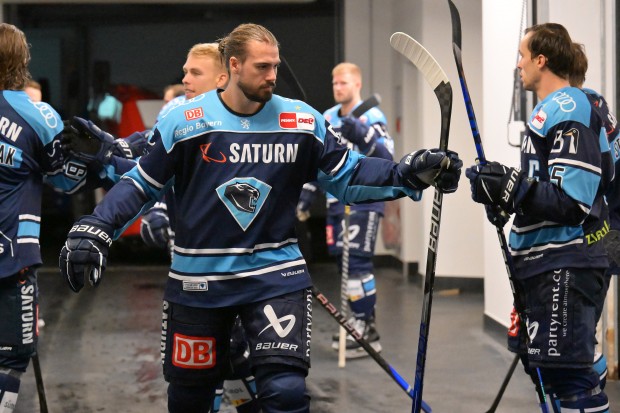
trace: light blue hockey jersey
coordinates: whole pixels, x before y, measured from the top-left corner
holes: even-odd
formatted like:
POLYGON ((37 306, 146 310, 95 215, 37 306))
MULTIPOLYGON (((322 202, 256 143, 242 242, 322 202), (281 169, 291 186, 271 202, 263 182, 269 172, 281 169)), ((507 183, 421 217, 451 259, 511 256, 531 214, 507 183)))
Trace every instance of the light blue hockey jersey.
POLYGON ((173 185, 176 213, 175 248, 165 295, 165 300, 200 307, 220 307, 258 301, 310 286, 311 281, 306 264, 298 247, 295 231, 295 209, 303 183, 316 180, 322 188, 349 202, 375 201, 409 196, 419 200, 421 193, 403 186, 394 162, 376 158, 367 158, 348 149, 320 113, 301 101, 288 99, 276 95, 256 114, 248 116, 235 113, 225 106, 216 90, 183 102, 162 116, 154 129, 151 150, 107 195, 94 211, 95 217, 119 229, 173 185))
POLYGON ((47 183, 64 192, 71 194, 83 189, 95 187, 120 178, 115 165, 108 165, 105 171, 89 172, 84 163, 73 159, 66 159, 60 148, 60 135, 63 129, 63 123, 57 112, 48 103, 31 101, 25 92, 5 90, 0 93, 0 279, 13 275, 23 268, 41 264, 39 240, 40 233, 43 184, 47 183))
POLYGON ((510 234, 510 247, 519 279, 526 278, 547 271, 560 268, 606 268, 608 263, 601 240, 609 229, 608 212, 603 198, 604 192, 613 177, 613 162, 611 158, 609 145, 600 115, 593 110, 587 97, 580 89, 568 87, 553 92, 535 107, 527 125, 527 133, 521 148, 521 169, 536 182, 517 212, 510 234))

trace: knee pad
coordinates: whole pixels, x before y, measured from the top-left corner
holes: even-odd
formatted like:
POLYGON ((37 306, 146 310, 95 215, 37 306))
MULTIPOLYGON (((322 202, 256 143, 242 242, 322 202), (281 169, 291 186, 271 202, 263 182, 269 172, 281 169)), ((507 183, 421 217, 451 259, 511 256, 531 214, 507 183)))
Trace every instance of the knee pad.
POLYGON ((562 398, 560 401, 562 411, 566 411, 584 413, 609 413, 609 402, 605 393, 601 391, 598 385, 595 389, 575 395, 569 398, 562 398))
POLYGON ((601 392, 599 385, 599 381, 598 374, 591 368, 578 369, 559 368, 555 369, 541 369, 543 376, 543 380, 546 388, 550 387, 561 401, 570 400, 577 395, 585 395, 590 394, 595 395, 601 392))
POLYGON ((365 274, 363 275, 356 275, 349 279, 347 289, 351 310, 357 318, 369 319, 373 314, 374 308, 376 304, 376 288, 374 274, 365 274))
POLYGON ((259 400, 262 409, 264 413, 308 413, 310 406, 310 398, 306 391, 305 380, 306 373, 302 370, 292 366, 278 365, 264 365, 257 367, 256 380, 259 400))
POLYGON ((168 386, 168 409, 169 413, 208 413, 214 401, 217 384, 192 386, 182 384, 176 381, 171 381, 168 386))
POLYGON ((18 396, 20 385, 20 380, 21 372, 12 369, 0 368, 0 413, 12 413, 15 408, 18 396))

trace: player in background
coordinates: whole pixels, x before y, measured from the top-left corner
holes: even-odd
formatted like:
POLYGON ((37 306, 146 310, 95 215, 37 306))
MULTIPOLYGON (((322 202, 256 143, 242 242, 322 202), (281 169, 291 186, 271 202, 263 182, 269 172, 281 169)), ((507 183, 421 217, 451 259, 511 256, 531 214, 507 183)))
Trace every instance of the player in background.
POLYGON ((21 374, 26 371, 30 359, 37 349, 38 333, 37 325, 39 292, 37 282, 37 269, 42 263, 39 243, 43 185, 47 183, 68 194, 101 186, 112 185, 114 180, 136 164, 125 159, 117 142, 110 136, 99 132, 84 120, 76 120, 66 127, 57 112, 47 103, 33 101, 24 90, 30 78, 28 68, 30 52, 24 32, 12 25, 0 22, 0 200, 0 333, 0 413, 14 412, 19 392, 21 374), (99 147, 98 151, 73 153, 68 148, 82 148, 80 141, 73 138, 85 136, 96 144, 88 148, 99 147))
MULTIPOLYGON (((234 325, 231 337, 231 346, 230 359, 232 371, 226 378, 226 382, 218 385, 212 409, 213 413, 218 412, 225 394, 230 403, 235 407, 238 413, 258 413, 260 409, 256 395, 256 389, 250 366, 248 346, 243 329, 238 319, 234 325)), ((228 74, 222 57, 218 49, 217 43, 201 43, 193 46, 189 51, 183 69, 184 75, 183 80, 184 95, 177 97, 172 104, 180 104, 199 95, 215 89, 223 89, 228 81, 228 74)), ((169 191, 163 201, 157 203, 143 215, 141 223, 141 237, 147 245, 161 249, 168 249, 172 254, 174 242, 174 218, 168 215, 174 211, 173 191, 169 191)), ((164 106, 158 118, 167 113, 171 107, 164 106)))
MULTIPOLYGON (((608 290, 612 274, 620 274, 620 246, 617 241, 618 233, 620 229, 620 183, 619 140, 619 135, 617 125, 617 120, 604 97, 592 89, 583 87, 588 67, 588 60, 581 44, 574 43, 575 53, 575 59, 572 72, 569 79, 571 86, 579 88, 586 94, 594 110, 598 112, 602 119, 614 164, 614 178, 605 194, 609 209, 610 232, 603 238, 610 262, 610 266, 605 273, 605 290, 608 290)), ((595 350, 594 368, 600 376, 601 388, 605 387, 607 371, 607 361, 604 355, 595 350)), ((597 308, 597 323, 601 316, 604 302, 600 302, 597 308)))
POLYGON ((42 88, 40 83, 34 80, 30 79, 27 83, 24 89, 24 90, 28 95, 33 102, 41 102, 42 100, 42 88))
MULTIPOLYGON (((369 203, 350 206, 349 229, 349 254, 347 296, 352 315, 350 323, 377 352, 381 351, 380 337, 376 328, 375 308, 377 299, 373 260, 375 246, 379 224, 384 212, 384 202, 369 203)), ((352 117, 351 112, 361 104, 362 74, 361 69, 356 64, 344 62, 335 66, 332 71, 332 86, 334 99, 337 104, 324 112, 324 116, 350 148, 366 156, 393 160, 393 142, 387 131, 387 119, 379 108, 371 108, 358 118, 352 117)), ((331 194, 327 193, 326 241, 329 254, 336 257, 338 268, 342 272, 343 241, 345 214, 344 204, 331 194)), ((309 209, 316 196, 317 183, 309 183, 304 186, 297 208, 297 216, 300 221, 306 221, 310 217, 309 209)), ((355 358, 367 356, 367 352, 349 335, 346 344, 346 358, 355 358)), ((331 347, 337 350, 339 345, 339 335, 335 333, 331 347)))
POLYGON ((165 103, 167 103, 174 99, 174 98, 185 95, 184 86, 183 84, 172 84, 166 86, 163 91, 163 99, 165 103))
POLYGON ((310 412, 305 380, 310 364, 312 309, 311 277, 297 244, 295 232, 295 210, 304 182, 317 181, 322 188, 349 203, 394 199, 407 196, 419 201, 423 190, 432 185, 447 194, 456 191, 462 163, 455 152, 436 149, 421 150, 408 154, 398 163, 379 158, 366 157, 347 148, 319 112, 303 102, 273 95, 280 61, 278 40, 263 25, 241 24, 219 42, 219 50, 224 56, 230 79, 225 91, 209 91, 174 108, 154 126, 152 150, 140 159, 138 165, 107 193, 92 215, 81 217, 70 231, 60 256, 61 272, 73 290, 79 292, 84 277, 99 277, 105 269, 108 249, 115 234, 174 184, 177 213, 174 252, 163 303, 162 355, 164 376, 168 383, 168 410, 173 413, 205 412, 212 406, 217 386, 227 373, 231 329, 239 315, 250 346, 250 356, 263 413, 310 412))
POLYGON ((519 353, 525 369, 535 384, 539 384, 536 369, 540 370, 543 382, 559 399, 561 411, 609 412, 608 398, 600 387, 599 375, 593 368, 597 306, 604 301, 606 291, 604 277, 608 262, 602 239, 610 228, 604 195, 613 176, 613 166, 602 120, 584 93, 570 85, 569 79, 577 53, 569 34, 563 26, 551 22, 527 28, 519 48, 521 57, 518 64, 524 89, 534 91, 540 101, 530 116, 521 150, 521 170, 493 162, 468 168, 465 175, 470 179, 473 201, 500 208, 507 213, 515 215, 510 236, 510 249, 515 267, 515 290, 525 304, 527 331, 518 330, 518 345, 509 340, 511 350, 519 353))

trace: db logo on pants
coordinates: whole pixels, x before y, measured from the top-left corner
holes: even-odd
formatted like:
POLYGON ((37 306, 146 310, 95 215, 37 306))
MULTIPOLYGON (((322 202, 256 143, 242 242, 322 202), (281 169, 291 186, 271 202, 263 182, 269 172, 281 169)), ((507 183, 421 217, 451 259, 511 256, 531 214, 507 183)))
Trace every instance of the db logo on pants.
POLYGON ((195 337, 178 334, 174 334, 173 345, 172 364, 177 367, 191 369, 207 369, 215 366, 216 354, 215 339, 210 337, 195 337))

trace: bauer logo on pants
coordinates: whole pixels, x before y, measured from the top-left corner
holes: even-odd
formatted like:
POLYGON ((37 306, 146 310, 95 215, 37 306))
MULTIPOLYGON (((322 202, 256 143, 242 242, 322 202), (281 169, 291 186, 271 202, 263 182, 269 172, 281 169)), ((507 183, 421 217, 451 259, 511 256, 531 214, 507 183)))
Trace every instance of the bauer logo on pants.
POLYGON ((174 335, 173 345, 172 364, 180 368, 195 369, 206 369, 215 367, 216 355, 216 347, 215 338, 209 337, 195 337, 183 335, 178 333, 174 335))
POLYGON ((283 338, 287 336, 290 332, 294 326, 296 318, 293 314, 286 315, 280 318, 276 314, 271 305, 266 305, 263 310, 266 316, 270 323, 258 334, 259 336, 266 330, 272 327, 279 337, 283 338), (284 325, 282 324, 287 323, 284 325))

